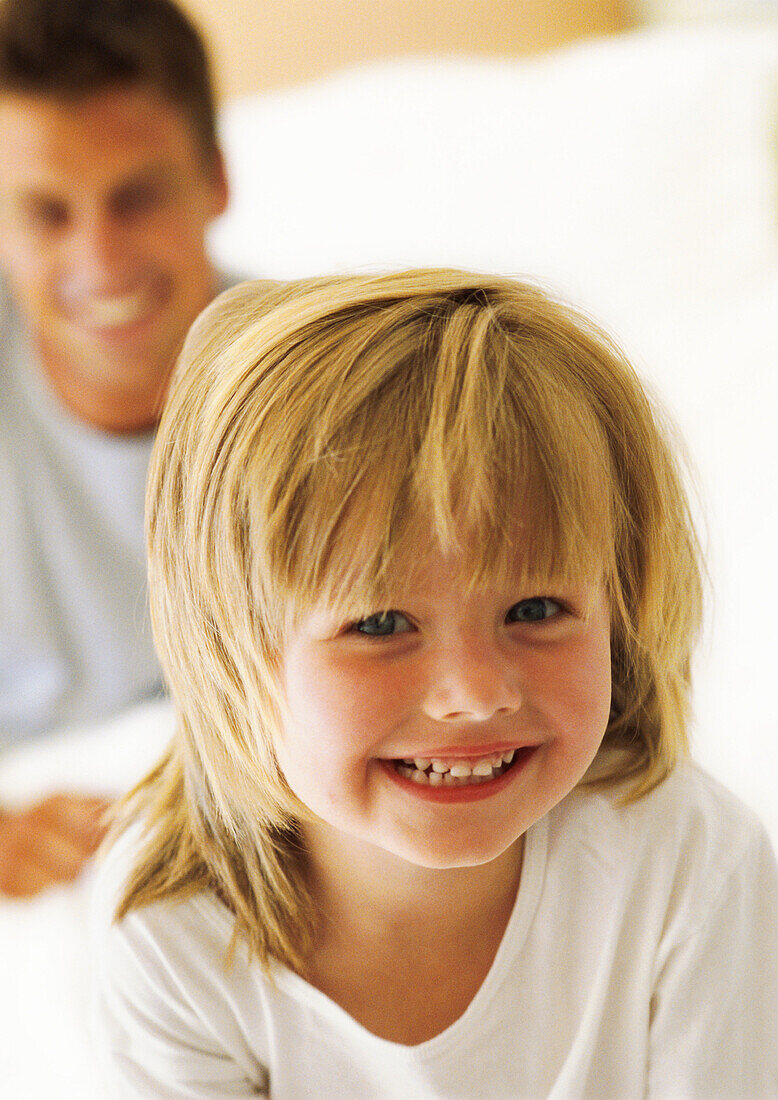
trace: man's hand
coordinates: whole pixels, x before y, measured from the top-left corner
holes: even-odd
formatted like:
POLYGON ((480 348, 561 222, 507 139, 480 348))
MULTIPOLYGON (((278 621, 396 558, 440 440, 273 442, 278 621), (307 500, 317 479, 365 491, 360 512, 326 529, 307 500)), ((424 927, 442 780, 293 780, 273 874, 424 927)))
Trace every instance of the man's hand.
POLYGON ((99 797, 59 793, 20 811, 0 812, 0 895, 15 898, 31 897, 50 885, 72 881, 95 850, 104 836, 105 830, 99 819, 111 803, 99 797))

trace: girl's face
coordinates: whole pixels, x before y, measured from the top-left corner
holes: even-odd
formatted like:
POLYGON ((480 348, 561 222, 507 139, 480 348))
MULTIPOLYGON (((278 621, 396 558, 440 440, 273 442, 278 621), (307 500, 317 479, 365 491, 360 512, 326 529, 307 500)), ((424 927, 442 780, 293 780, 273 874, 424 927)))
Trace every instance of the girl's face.
POLYGON ((290 632, 282 659, 287 709, 277 756, 289 786, 314 815, 303 827, 311 842, 337 831, 340 845, 357 853, 366 843, 420 866, 442 868, 483 864, 499 856, 576 785, 596 755, 609 718, 611 678, 609 609, 603 584, 529 590, 506 578, 467 592, 467 555, 448 556, 430 552, 388 606, 376 607, 370 618, 343 622, 322 606, 305 615, 290 632))

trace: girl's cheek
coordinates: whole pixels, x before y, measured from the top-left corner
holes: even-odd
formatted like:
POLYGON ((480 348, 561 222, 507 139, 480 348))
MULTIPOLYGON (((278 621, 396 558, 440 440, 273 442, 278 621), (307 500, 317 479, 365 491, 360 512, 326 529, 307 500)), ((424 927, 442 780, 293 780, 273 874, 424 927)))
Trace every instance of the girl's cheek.
POLYGON ((528 698, 560 723, 572 727, 602 725, 603 731, 609 715, 611 695, 610 643, 607 631, 603 630, 569 642, 564 647, 546 652, 540 651, 525 661, 524 678, 528 698))
POLYGON ((315 732, 318 743, 337 741, 360 730, 367 733, 366 725, 374 725, 391 700, 401 694, 407 682, 387 665, 375 664, 353 659, 318 657, 310 660, 308 654, 291 654, 285 669, 285 689, 294 720, 299 729, 307 728, 315 732))

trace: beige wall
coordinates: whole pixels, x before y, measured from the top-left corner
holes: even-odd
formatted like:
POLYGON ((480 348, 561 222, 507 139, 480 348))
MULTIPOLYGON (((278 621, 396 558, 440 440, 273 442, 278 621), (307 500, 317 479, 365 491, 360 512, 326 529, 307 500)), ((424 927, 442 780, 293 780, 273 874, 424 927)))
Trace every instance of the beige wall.
POLYGON ((586 35, 624 29, 629 23, 626 0, 180 0, 204 31, 212 47, 218 86, 226 97, 294 83, 355 62, 410 53, 467 53, 515 56, 550 48, 586 35))

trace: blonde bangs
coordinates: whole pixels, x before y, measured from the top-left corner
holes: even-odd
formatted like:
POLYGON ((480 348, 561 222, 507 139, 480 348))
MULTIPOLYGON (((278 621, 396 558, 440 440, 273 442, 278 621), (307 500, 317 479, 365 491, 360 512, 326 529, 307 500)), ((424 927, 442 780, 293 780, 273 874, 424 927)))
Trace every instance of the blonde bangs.
MULTIPOLYGON (((443 317, 418 309, 400 328, 396 316, 383 341, 375 336, 367 349, 356 340, 353 357, 342 317, 337 358, 330 354, 313 363, 276 414, 285 418, 285 432, 263 416, 267 436, 257 429, 243 474, 256 597, 275 606, 279 626, 290 606, 300 611, 321 601, 343 613, 360 614, 384 605, 415 558, 432 542, 445 552, 469 548, 470 583, 476 587, 485 577, 510 573, 517 584, 595 579, 613 572, 612 474, 607 446, 595 417, 581 395, 558 381, 559 364, 527 354, 482 307, 463 304, 443 317), (317 398, 316 383, 328 369, 326 403, 317 398), (272 473, 265 459, 272 437, 272 473)), ((294 354, 304 357, 305 349, 298 342, 294 354)))

